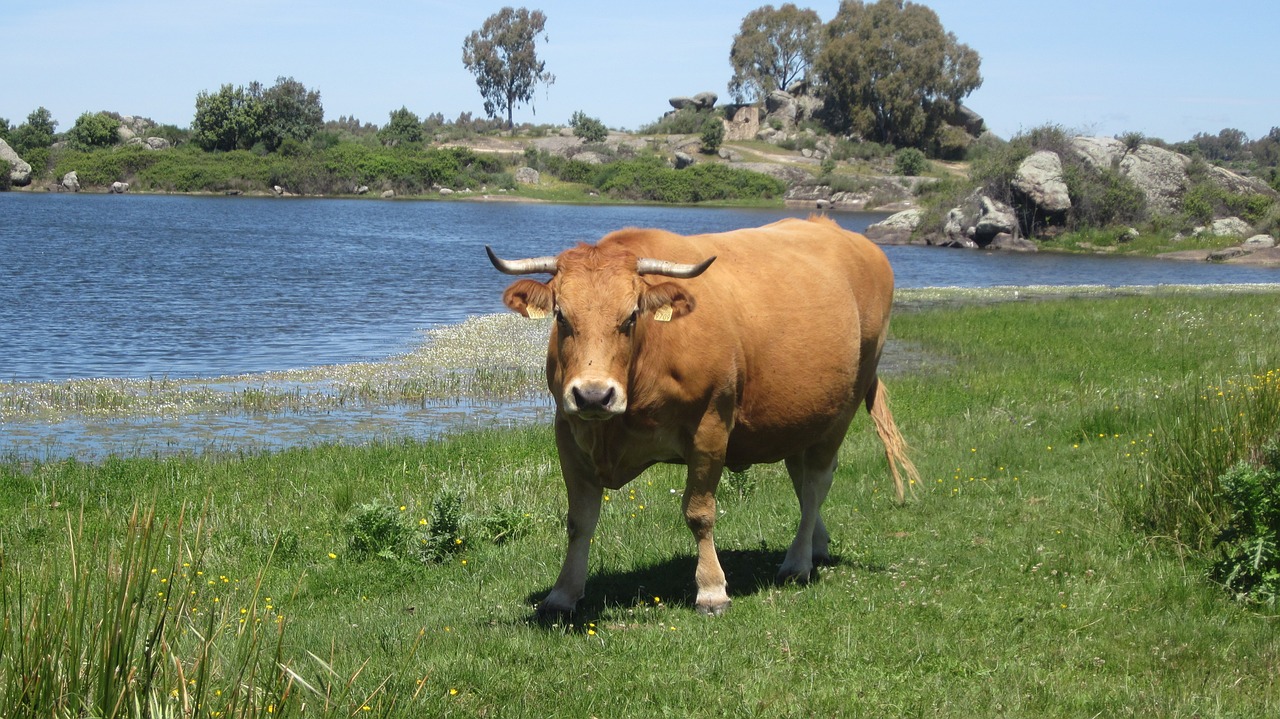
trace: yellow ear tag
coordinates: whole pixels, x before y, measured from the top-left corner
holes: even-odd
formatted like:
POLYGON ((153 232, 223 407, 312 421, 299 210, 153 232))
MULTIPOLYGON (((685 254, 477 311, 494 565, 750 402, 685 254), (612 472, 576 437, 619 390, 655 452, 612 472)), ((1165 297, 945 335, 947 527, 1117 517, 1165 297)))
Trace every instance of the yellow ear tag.
POLYGON ((674 310, 673 306, 668 304, 669 305, 664 305, 656 310, 654 314, 654 320, 661 322, 668 322, 672 320, 674 310))
POLYGON ((549 313, 543 309, 530 305, 525 308, 526 316, 531 319, 543 319, 549 316, 549 313))

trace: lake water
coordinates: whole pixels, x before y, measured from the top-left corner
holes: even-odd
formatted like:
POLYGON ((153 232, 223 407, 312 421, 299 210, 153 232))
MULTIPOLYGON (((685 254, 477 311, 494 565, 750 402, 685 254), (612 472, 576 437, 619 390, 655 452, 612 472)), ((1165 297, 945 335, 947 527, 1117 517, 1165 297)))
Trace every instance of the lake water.
MULTIPOLYGON (((625 226, 654 226, 682 233, 713 232, 760 225, 787 216, 807 216, 807 211, 451 202, 39 194, 0 193, 0 381, 36 381, 94 377, 207 377, 379 359, 404 351, 420 339, 420 330, 460 321, 471 315, 505 311, 499 295, 510 279, 492 270, 482 247, 488 244, 507 257, 551 254, 625 226)), ((886 247, 900 287, 1094 284, 1239 283, 1280 281, 1280 270, 1110 257, 1004 254, 917 247, 886 247)), ((832 216, 846 228, 859 231, 885 215, 872 213, 837 213, 832 216)))
MULTIPOLYGON (((756 226, 809 211, 459 202, 37 194, 0 192, 0 382, 60 381, 75 378, 207 378, 385 359, 420 344, 423 330, 459 322, 473 315, 505 312, 499 296, 511 279, 493 270, 482 249, 487 243, 509 258, 550 254, 625 226, 655 226, 681 233, 713 232, 756 226)), ((462 427, 545 420, 551 410, 545 400, 498 407, 478 405, 380 407, 262 416, 194 415, 0 422, 0 453, 12 457, 97 459, 107 455, 277 448, 319 442, 355 442, 388 437, 427 438, 462 427)), ((919 247, 886 247, 900 287, 1035 285, 1126 285, 1280 283, 1280 270, 1128 258, 980 252, 919 247)), ((855 232, 886 216, 874 213, 834 213, 836 221, 855 232)))

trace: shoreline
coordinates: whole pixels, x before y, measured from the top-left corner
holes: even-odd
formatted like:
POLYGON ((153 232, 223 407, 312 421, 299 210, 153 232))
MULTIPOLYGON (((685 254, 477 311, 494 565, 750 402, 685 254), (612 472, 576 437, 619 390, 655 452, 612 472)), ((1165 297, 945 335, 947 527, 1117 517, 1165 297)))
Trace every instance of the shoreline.
MULTIPOLYGON (((545 327, 510 313, 494 313, 435 328, 408 352, 371 361, 239 374, 189 377, 90 377, 35 381, 0 381, 0 424, 16 421, 62 421, 72 416, 106 420, 123 417, 184 414, 202 412, 296 412, 308 409, 334 409, 348 402, 382 404, 469 401, 500 403, 539 394, 544 389, 542 372, 545 349, 545 327), (469 376, 477 369, 493 369, 501 375, 488 382, 469 376), (88 406, 81 401, 86 397, 109 398, 102 407, 88 406), (423 376, 439 378, 438 386, 423 386, 423 376), (468 374, 466 382, 450 381, 449 374, 468 374)), ((941 306, 1142 296, 1280 293, 1280 279, 1275 282, 1204 285, 1012 285, 972 288, 949 286, 898 289, 894 308, 903 313, 941 306)))
MULTIPOLYGON (((311 195, 283 194, 261 191, 193 192, 141 191, 130 190, 124 193, 113 193, 106 187, 87 187, 74 192, 63 192, 50 187, 27 186, 12 187, 9 192, 33 195, 43 194, 56 195, 68 194, 203 197, 236 197, 289 200, 294 199, 332 199, 391 202, 397 201, 500 203, 587 205, 619 205, 693 207, 758 208, 809 210, 819 214, 854 212, 891 214, 899 210, 898 203, 881 208, 845 209, 838 207, 821 207, 814 203, 810 208, 807 201, 781 200, 765 203, 705 203, 689 205, 654 202, 620 202, 589 196, 572 200, 560 200, 527 196, 516 193, 506 194, 456 191, 448 195, 397 195, 389 198, 371 194, 311 195)), ((1067 254, 1087 254, 1100 256, 1141 257, 1179 262, 1208 262, 1218 264, 1280 269, 1280 246, 1257 250, 1223 260, 1213 259, 1216 249, 1170 250, 1153 254, 1122 253, 1101 249, 1084 253, 1059 248, 1037 245, 1039 252, 1067 254)), ((930 246, 920 242, 882 241, 872 240, 878 245, 886 246, 901 245, 930 246)), ((945 250, 954 250, 958 248, 938 247, 945 250)))

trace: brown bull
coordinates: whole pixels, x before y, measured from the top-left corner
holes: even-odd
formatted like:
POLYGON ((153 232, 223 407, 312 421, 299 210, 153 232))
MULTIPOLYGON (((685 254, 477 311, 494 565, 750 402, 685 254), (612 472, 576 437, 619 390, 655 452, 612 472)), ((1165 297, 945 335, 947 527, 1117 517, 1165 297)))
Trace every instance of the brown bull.
POLYGON ((785 220, 760 228, 688 237, 651 229, 625 229, 551 257, 505 261, 486 248, 496 269, 509 274, 551 273, 548 283, 518 279, 503 293, 506 306, 528 317, 554 316, 546 364, 548 386, 556 401, 555 436, 569 502, 567 556, 553 589, 538 608, 541 614, 571 612, 584 593, 590 541, 600 513, 603 489, 622 487, 654 463, 679 463, 689 467, 682 508, 697 543, 697 607, 707 613, 721 613, 731 603, 713 541, 717 485, 723 469, 784 460, 802 509, 798 530, 779 571, 779 579, 808 580, 816 562, 828 561, 828 535, 819 511, 830 487, 840 445, 859 406, 865 403, 885 448, 899 497, 903 486, 898 463, 912 480, 915 475, 876 372, 890 317, 894 277, 884 253, 870 241, 823 218, 785 220))

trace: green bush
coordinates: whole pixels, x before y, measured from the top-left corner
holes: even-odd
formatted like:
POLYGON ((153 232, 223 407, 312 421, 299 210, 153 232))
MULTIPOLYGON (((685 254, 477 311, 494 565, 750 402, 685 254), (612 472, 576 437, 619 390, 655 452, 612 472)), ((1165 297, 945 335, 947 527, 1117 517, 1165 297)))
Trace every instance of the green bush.
POLYGON ((1064 178, 1072 204, 1068 217, 1069 229, 1102 228, 1126 224, 1131 225, 1143 222, 1147 216, 1146 196, 1136 184, 1117 170, 1109 168, 1101 171, 1085 163, 1069 160, 1064 165, 1064 178))
POLYGON ((81 115, 67 135, 67 140, 70 147, 81 150, 109 147, 117 143, 118 139, 117 131, 120 125, 119 121, 103 113, 90 113, 86 112, 81 115))
POLYGON ((589 143, 603 142, 608 137, 608 131, 605 125, 598 119, 588 116, 582 111, 577 111, 572 116, 569 122, 575 136, 589 143))
POLYGON ((708 154, 713 154, 717 153, 724 138, 725 134, 725 130, 723 122, 718 117, 713 115, 707 118, 702 125, 700 137, 701 143, 701 152, 708 154))
POLYGON ((969 148, 974 142, 971 137, 963 128, 948 124, 943 126, 938 132, 933 141, 933 156, 939 159, 950 160, 963 160, 967 154, 969 148))
POLYGON ((869 141, 862 141, 843 138, 836 143, 831 155, 836 161, 859 160, 867 161, 881 159, 887 157, 893 153, 892 146, 869 141))
POLYGON ((1207 165, 1201 159, 1195 159, 1186 167, 1190 183, 1183 197, 1182 215, 1188 225, 1205 225, 1218 216, 1238 216, 1251 224, 1258 225, 1263 223, 1276 203, 1274 199, 1265 195, 1232 193, 1213 182, 1209 177, 1207 165))
POLYGON ((603 192, 620 199, 684 204, 716 200, 739 199, 765 199, 781 196, 787 187, 783 181, 759 173, 733 168, 717 163, 703 163, 681 170, 670 169, 659 157, 650 156, 611 164, 603 167, 597 179, 597 187, 603 192))
POLYGON ((126 146, 112 149, 103 149, 82 151, 70 149, 58 152, 55 157, 54 166, 54 175, 59 177, 71 170, 76 171, 83 186, 107 186, 116 181, 129 181, 140 172, 163 158, 163 153, 144 149, 139 146, 126 146))
POLYGON ((690 106, 682 109, 669 113, 654 123, 643 126, 638 130, 638 134, 697 134, 701 132, 708 117, 713 115, 712 111, 700 111, 690 106))
POLYGON ((1239 463, 1219 479, 1223 497, 1232 512, 1230 519, 1217 538, 1221 555, 1210 571, 1211 578, 1220 583, 1238 599, 1275 606, 1280 598, 1280 442, 1273 439, 1264 447, 1256 461, 1239 463))
POLYGON ((917 176, 927 171, 929 164, 923 152, 916 148, 908 147, 898 151, 895 157, 894 173, 898 175, 917 176))
POLYGON ((1259 450, 1280 435, 1280 372, 1272 369, 1206 386, 1184 386, 1165 392, 1165 410, 1158 416, 1151 442, 1159 450, 1150 454, 1150 474, 1143 483, 1144 487, 1136 517, 1152 536, 1163 536, 1200 551, 1208 550, 1234 510, 1220 481, 1240 463, 1258 455, 1259 450))
POLYGON ((1033 153, 1032 146, 1021 135, 1008 142, 996 143, 978 143, 972 148, 969 175, 971 181, 988 196, 995 200, 1012 205, 1012 183, 1020 163, 1033 153))
POLYGON ((427 149, 410 146, 385 147, 357 142, 342 143, 329 148, 319 148, 300 141, 286 140, 277 153, 260 154, 244 150, 209 153, 191 145, 160 152, 130 146, 84 152, 69 150, 58 152, 54 171, 59 174, 75 168, 83 184, 103 186, 118 180, 132 182, 139 191, 218 192, 233 189, 254 192, 268 192, 276 184, 298 194, 347 194, 357 185, 384 186, 403 194, 426 194, 436 186, 457 188, 486 186, 512 188, 515 184, 504 158, 477 154, 462 148, 427 149))
POLYGON ((377 500, 369 503, 358 505, 345 520, 343 528, 347 536, 348 549, 356 557, 362 559, 376 557, 392 560, 402 559, 409 544, 411 533, 402 516, 403 512, 383 501, 377 500))
POLYGON ((437 563, 443 561, 453 554, 465 550, 466 543, 462 534, 463 512, 463 499, 461 494, 450 490, 443 490, 433 498, 425 532, 420 535, 418 551, 419 558, 425 563, 437 563))
POLYGON ((1255 222, 1254 227, 1257 232, 1270 235, 1274 237, 1280 236, 1280 202, 1273 202, 1262 216, 1255 222))
POLYGON ((5 160, 0 160, 0 191, 8 191, 11 186, 11 180, 10 176, 11 168, 9 162, 5 160))

